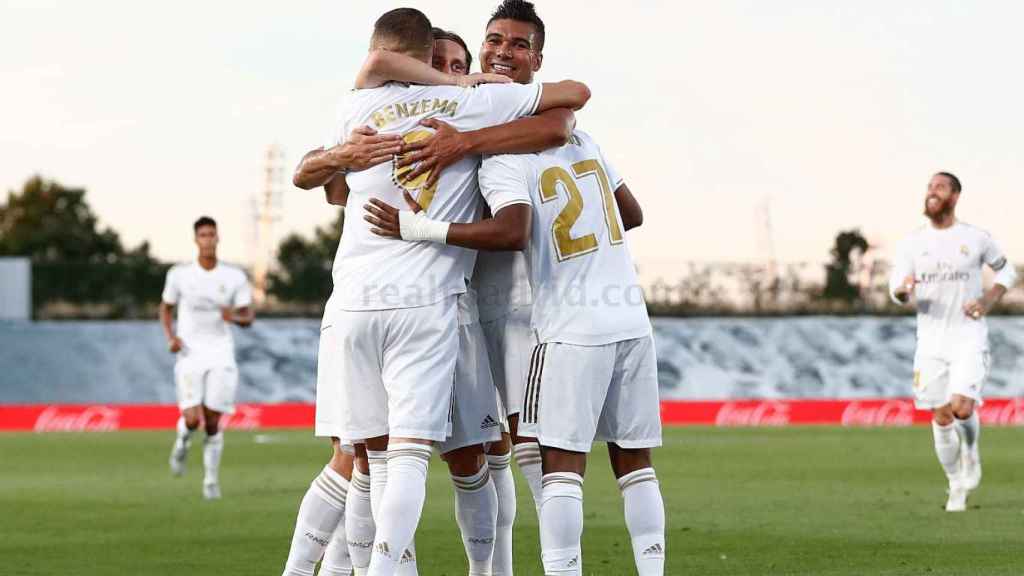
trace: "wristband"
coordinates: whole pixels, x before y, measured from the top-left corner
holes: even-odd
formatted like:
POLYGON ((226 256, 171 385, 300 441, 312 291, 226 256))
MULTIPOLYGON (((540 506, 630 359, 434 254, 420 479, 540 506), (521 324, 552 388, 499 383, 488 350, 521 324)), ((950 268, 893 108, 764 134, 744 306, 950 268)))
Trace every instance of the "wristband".
POLYGON ((425 215, 424 211, 416 212, 409 210, 399 210, 400 235, 403 240, 412 241, 429 241, 443 244, 447 244, 447 235, 450 223, 443 221, 431 219, 425 215))

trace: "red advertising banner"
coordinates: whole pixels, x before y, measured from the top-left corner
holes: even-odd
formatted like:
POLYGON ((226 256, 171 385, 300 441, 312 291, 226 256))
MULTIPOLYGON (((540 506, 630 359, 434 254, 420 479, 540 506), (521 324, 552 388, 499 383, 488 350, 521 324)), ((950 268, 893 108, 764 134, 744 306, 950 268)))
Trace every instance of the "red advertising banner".
MULTIPOLYGON (((911 399, 890 399, 840 400, 747 400, 725 401, 664 401, 661 411, 663 422, 668 425, 745 426, 830 425, 855 426, 905 426, 929 423, 930 413, 914 409, 911 399)), ((111 405, 0 405, 0 430, 13 431, 62 432, 173 429, 178 417, 176 405, 111 405)), ((225 417, 226 427, 236 429, 309 428, 313 426, 315 409, 312 404, 291 403, 287 404, 239 404, 234 414, 225 417)), ((988 399, 978 412, 984 425, 991 426, 1024 426, 1024 399, 988 399)))

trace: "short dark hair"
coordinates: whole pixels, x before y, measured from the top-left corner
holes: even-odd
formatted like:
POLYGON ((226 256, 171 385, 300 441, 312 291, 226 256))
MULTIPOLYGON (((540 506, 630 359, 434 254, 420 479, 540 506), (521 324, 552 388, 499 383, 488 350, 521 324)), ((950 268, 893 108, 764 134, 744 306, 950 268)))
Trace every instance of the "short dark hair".
POLYGON ((504 0, 492 14, 488 24, 489 25, 496 20, 507 19, 532 24, 536 30, 537 45, 532 47, 537 53, 542 52, 545 38, 545 27, 543 22, 537 14, 533 3, 525 0, 504 0))
POLYGON ((432 30, 434 41, 441 40, 449 40, 461 46, 466 56, 466 60, 467 74, 472 64, 472 56, 464 40, 457 34, 453 32, 444 30, 440 28, 434 27, 432 30))
POLYGON ((376 48, 383 44, 387 44, 396 51, 414 55, 429 54, 433 43, 432 25, 425 14, 415 8, 398 8, 385 13, 376 20, 371 41, 371 48, 376 48))
POLYGON ((935 174, 939 176, 944 176, 948 178, 951 182, 951 188, 954 193, 960 193, 962 188, 961 183, 958 177, 953 174, 948 172, 941 171, 935 174))
POLYGON ((195 221, 193 226, 194 232, 198 232, 201 227, 208 226, 217 227, 216 221, 212 218, 208 216, 202 216, 195 221))

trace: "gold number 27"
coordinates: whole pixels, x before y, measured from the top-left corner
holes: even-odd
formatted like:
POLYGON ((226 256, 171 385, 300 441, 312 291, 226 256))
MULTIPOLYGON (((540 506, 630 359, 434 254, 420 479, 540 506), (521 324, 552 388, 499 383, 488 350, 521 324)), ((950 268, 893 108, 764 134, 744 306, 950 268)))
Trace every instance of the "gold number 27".
POLYGON ((614 194, 606 173, 601 164, 596 159, 588 159, 572 164, 573 176, 559 166, 550 167, 541 174, 540 187, 542 202, 546 203, 558 197, 558 184, 561 184, 568 195, 568 201, 553 223, 552 232, 555 241, 559 262, 595 251, 600 247, 595 234, 591 232, 575 238, 571 233, 572 228, 582 213, 584 204, 577 182, 583 178, 593 176, 598 182, 602 195, 605 222, 609 232, 609 239, 612 244, 621 244, 623 240, 623 233, 616 216, 614 194))

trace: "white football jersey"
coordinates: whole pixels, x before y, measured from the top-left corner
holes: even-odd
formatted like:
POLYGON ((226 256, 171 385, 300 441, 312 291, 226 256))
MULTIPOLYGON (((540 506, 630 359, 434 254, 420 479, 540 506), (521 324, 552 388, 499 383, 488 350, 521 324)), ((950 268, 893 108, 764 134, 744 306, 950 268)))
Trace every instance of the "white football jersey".
MULTIPOLYGON (((347 310, 376 310, 423 306, 436 302, 447 296, 464 292, 475 251, 432 242, 402 242, 372 234, 370 225, 361 216, 346 219, 333 270, 334 286, 333 304, 347 310)), ((384 134, 401 134, 408 143, 432 136, 432 130, 418 124, 424 118, 435 118, 450 124, 459 131, 467 131, 505 123, 534 113, 541 99, 542 85, 507 84, 463 88, 448 86, 425 86, 390 83, 380 88, 352 91, 342 105, 335 143, 341 143, 353 129, 367 125, 384 134)), ((387 163, 346 175, 350 192, 348 204, 360 211, 370 198, 376 198, 403 210, 407 207, 402 190, 408 190, 431 219, 464 223, 479 219, 482 206, 476 174, 480 164, 480 156, 470 156, 445 169, 436 186, 428 189, 424 186, 429 174, 425 174, 410 183, 400 184, 400 177, 411 169, 387 163)), ((504 200, 495 194, 484 198, 495 211, 504 206, 504 200)))
POLYGON ((238 308, 252 305, 251 287, 244 272, 235 267, 220 263, 210 270, 205 269, 196 261, 173 266, 168 272, 162 296, 163 302, 177 306, 177 321, 176 334, 184 343, 184 356, 228 355, 234 363, 234 346, 229 324, 222 319, 221 308, 238 308))
POLYGON ((986 264, 997 272, 996 281, 1009 287, 1013 284, 1015 273, 1002 252, 986 231, 957 221, 951 228, 938 229, 929 224, 919 228, 900 244, 894 259, 890 279, 890 293, 894 294, 908 275, 917 279, 914 293, 917 309, 917 338, 918 352, 943 357, 965 349, 988 350, 988 333, 986 319, 974 319, 966 315, 963 308, 966 303, 983 295, 982 266, 986 264))
POLYGON ((642 291, 627 244, 614 192, 623 183, 617 172, 604 159, 598 146, 587 134, 577 130, 566 145, 537 154, 492 156, 485 159, 479 174, 483 192, 510 195, 516 190, 529 195, 533 208, 532 232, 528 255, 533 302, 532 325, 540 342, 559 342, 580 345, 601 345, 650 335, 651 328, 642 291))
POLYGON ((478 305, 481 322, 489 322, 506 316, 518 309, 531 306, 532 294, 530 287, 529 272, 525 253, 521 251, 480 251, 478 255, 471 285, 476 288, 478 305))

